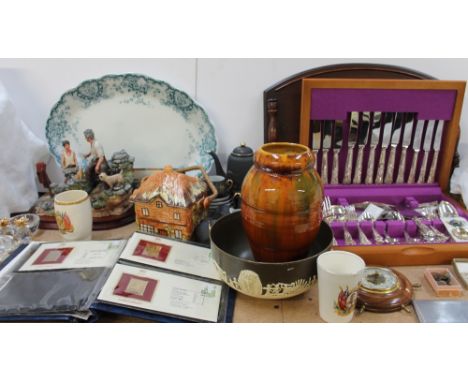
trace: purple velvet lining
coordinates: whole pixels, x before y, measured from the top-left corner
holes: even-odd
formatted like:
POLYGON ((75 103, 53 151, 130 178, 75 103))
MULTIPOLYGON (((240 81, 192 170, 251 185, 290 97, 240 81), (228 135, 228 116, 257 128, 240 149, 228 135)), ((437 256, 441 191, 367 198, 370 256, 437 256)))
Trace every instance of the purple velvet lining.
MULTIPOLYGON (((325 195, 329 196, 332 204, 348 205, 354 203, 369 201, 380 202, 395 205, 403 215, 416 216, 414 208, 418 208, 419 203, 423 203, 446 200, 452 203, 454 201, 444 195, 438 185, 325 185, 325 195)), ((404 222, 398 221, 379 221, 375 222, 375 228, 382 235, 386 232, 392 237, 399 238, 403 243, 405 230, 411 236, 417 236, 418 229, 414 222, 409 219, 404 222)), ((344 238, 343 222, 332 222, 331 225, 335 237, 339 245, 345 245, 344 238)), ((357 221, 346 222, 346 227, 358 244, 357 221)), ((365 221, 360 223, 361 230, 365 233, 369 240, 373 239, 371 222, 365 221)), ((441 220, 435 219, 431 221, 422 219, 425 224, 432 225, 442 232, 448 234, 441 220)), ((457 205, 455 205, 460 216, 468 218, 464 210, 457 205)), ((458 244, 454 241, 449 239, 448 243, 453 244, 458 244)), ((362 211, 357 211, 358 215, 362 211)))
POLYGON ((312 89, 310 117, 311 120, 346 120, 348 113, 352 111, 406 112, 414 112, 418 113, 419 119, 428 120, 451 120, 457 92, 452 90, 380 89, 312 89))

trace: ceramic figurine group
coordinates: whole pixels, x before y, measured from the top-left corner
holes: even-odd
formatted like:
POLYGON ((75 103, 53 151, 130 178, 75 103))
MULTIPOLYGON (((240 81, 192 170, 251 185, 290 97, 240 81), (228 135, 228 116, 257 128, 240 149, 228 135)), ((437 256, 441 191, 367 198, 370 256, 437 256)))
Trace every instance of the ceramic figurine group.
POLYGON ((35 212, 39 214, 42 219, 53 216, 53 196, 68 190, 84 190, 90 195, 94 218, 104 218, 110 216, 120 216, 128 212, 132 207, 129 198, 135 186, 135 182, 133 170, 134 159, 124 150, 116 151, 108 161, 103 146, 96 138, 93 129, 86 129, 83 133, 84 137, 89 144, 89 151, 81 156, 76 154, 71 145, 69 140, 62 140, 63 149, 60 155, 60 163, 64 176, 64 184, 51 184, 46 174, 44 165, 38 167, 38 175, 43 184, 49 188, 50 194, 40 198, 35 207, 35 212))

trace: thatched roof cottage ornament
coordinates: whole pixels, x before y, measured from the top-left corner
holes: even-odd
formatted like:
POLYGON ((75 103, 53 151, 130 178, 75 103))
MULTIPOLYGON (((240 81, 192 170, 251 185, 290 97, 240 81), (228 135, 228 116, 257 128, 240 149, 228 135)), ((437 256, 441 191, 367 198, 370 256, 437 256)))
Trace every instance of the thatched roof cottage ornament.
POLYGON ((140 187, 133 192, 131 199, 134 203, 137 227, 139 231, 167 236, 178 239, 189 240, 195 228, 204 217, 211 201, 217 196, 217 192, 203 168, 199 166, 195 166, 175 171, 171 166, 167 166, 162 170, 158 170, 148 177, 142 180, 140 187), (187 175, 186 172, 197 170, 202 173, 204 180, 187 175))

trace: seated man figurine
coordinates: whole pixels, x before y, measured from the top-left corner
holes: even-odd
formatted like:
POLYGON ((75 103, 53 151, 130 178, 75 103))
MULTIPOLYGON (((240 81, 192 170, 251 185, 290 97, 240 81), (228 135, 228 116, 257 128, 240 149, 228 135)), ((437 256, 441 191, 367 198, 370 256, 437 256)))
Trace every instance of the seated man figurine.
POLYGON ((75 152, 71 149, 69 140, 65 140, 61 143, 64 149, 61 154, 61 166, 63 170, 65 178, 65 183, 69 183, 78 172, 78 167, 77 160, 75 152))
POLYGON ((95 136, 92 129, 86 129, 84 132, 85 139, 90 143, 90 153, 85 154, 85 158, 89 158, 86 178, 95 184, 99 181, 98 175, 102 172, 107 172, 108 168, 107 162, 105 157, 104 150, 102 146, 99 142, 95 140, 95 136))

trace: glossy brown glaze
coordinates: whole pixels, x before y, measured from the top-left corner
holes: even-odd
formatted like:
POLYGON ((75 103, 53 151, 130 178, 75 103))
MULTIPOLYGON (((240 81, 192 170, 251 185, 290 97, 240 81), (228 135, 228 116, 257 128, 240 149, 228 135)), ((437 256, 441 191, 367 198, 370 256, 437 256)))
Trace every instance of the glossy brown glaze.
POLYGON ((283 262, 298 259, 305 256, 319 229, 322 218, 321 206, 323 198, 323 189, 320 177, 313 168, 314 158, 312 152, 305 146, 292 143, 270 143, 262 146, 255 154, 255 164, 247 174, 242 186, 241 197, 241 209, 243 225, 248 237, 251 248, 256 260, 266 262, 283 262))

